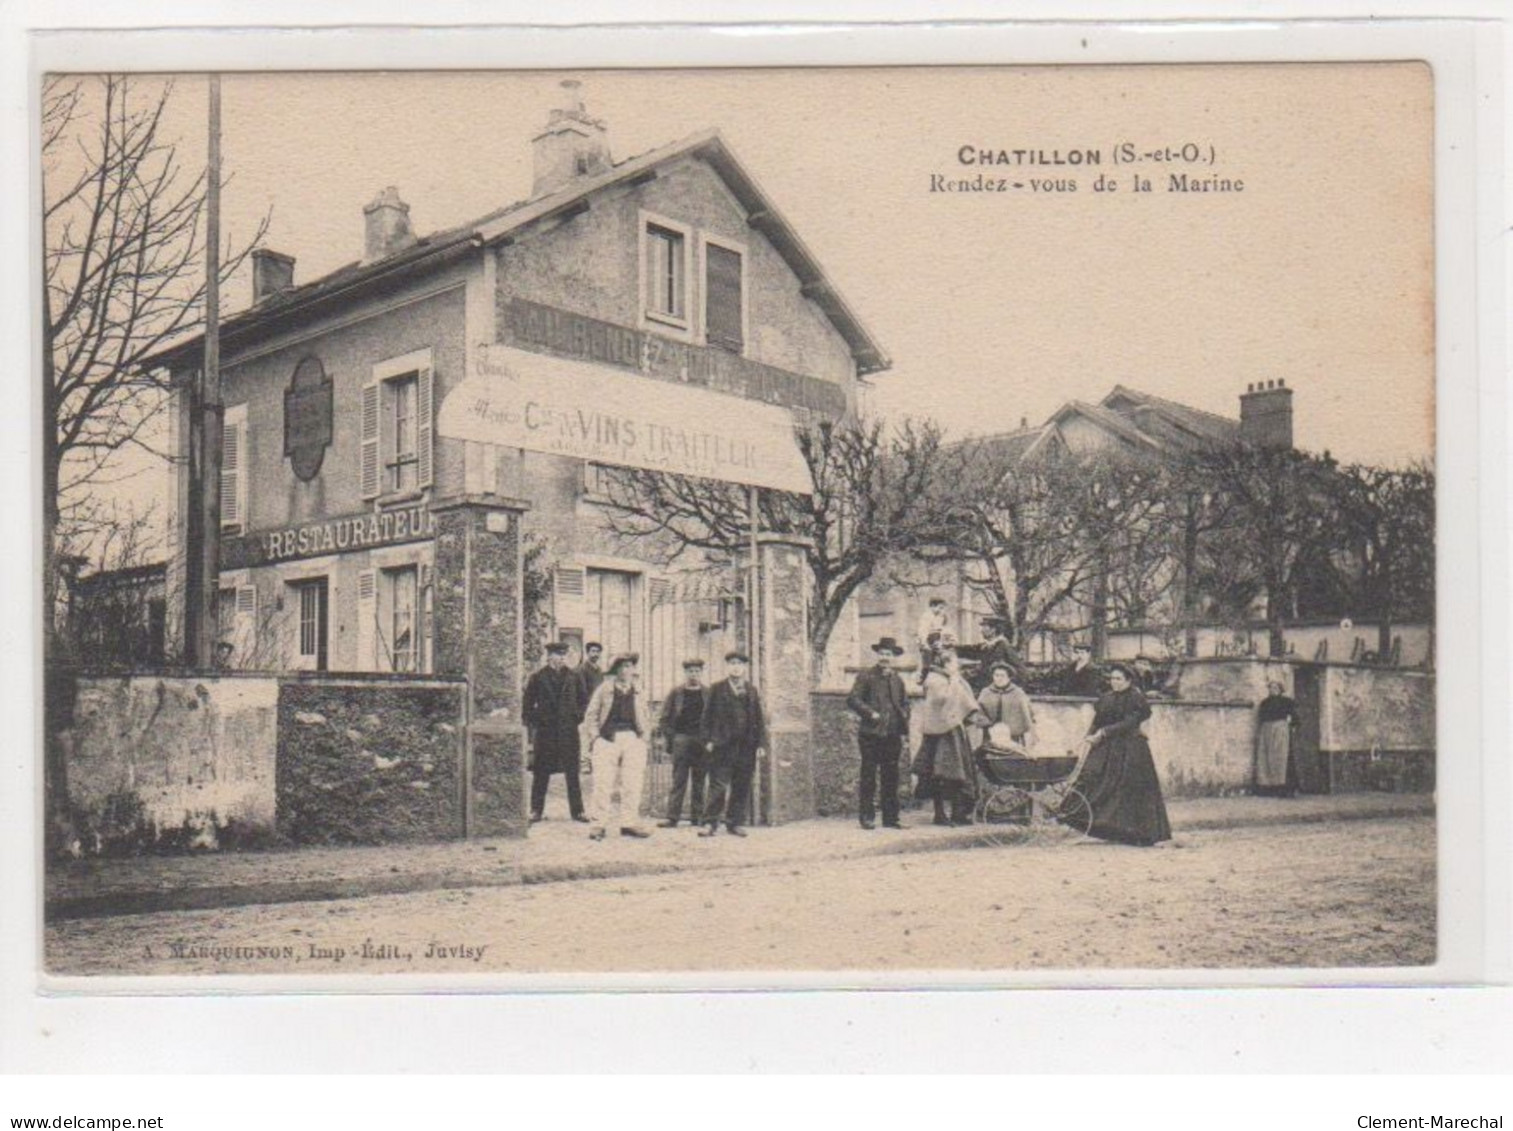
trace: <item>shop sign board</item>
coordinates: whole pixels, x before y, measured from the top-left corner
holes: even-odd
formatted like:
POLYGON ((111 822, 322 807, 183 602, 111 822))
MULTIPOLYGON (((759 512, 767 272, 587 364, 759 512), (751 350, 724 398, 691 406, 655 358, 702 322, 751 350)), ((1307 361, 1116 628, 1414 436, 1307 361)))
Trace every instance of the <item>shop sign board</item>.
POLYGON ((223 539, 221 547, 221 570, 255 567, 330 554, 369 549, 428 539, 434 536, 434 518, 426 506, 419 504, 376 512, 366 512, 223 539))
POLYGON ((813 490, 808 467, 798 447, 793 418, 786 409, 689 386, 618 373, 606 367, 495 345, 480 351, 475 371, 445 396, 437 427, 443 437, 543 452, 602 464, 681 474, 805 494, 813 490))

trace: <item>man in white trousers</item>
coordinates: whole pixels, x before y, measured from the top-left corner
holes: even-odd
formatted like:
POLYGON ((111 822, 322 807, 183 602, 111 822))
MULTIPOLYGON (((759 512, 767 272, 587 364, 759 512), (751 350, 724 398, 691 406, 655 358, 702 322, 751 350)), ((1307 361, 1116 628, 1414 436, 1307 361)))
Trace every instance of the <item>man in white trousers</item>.
POLYGON ((583 722, 593 768, 595 803, 599 821, 590 832, 591 839, 600 840, 617 828, 621 835, 642 838, 650 836, 652 831, 640 821, 640 807, 648 757, 646 717, 637 680, 638 655, 628 654, 617 656, 588 704, 583 722))

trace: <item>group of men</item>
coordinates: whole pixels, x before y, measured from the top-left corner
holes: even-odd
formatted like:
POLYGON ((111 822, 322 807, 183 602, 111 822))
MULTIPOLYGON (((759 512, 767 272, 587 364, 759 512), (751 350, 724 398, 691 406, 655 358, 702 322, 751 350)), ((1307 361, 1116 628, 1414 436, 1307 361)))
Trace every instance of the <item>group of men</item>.
MULTIPOLYGON (((546 662, 526 683, 522 715, 530 739, 531 822, 541 821, 551 775, 564 775, 571 819, 592 825, 590 838, 602 839, 616 828, 622 836, 647 837, 652 833, 640 820, 640 804, 652 735, 638 678, 639 657, 634 652, 616 656, 606 670, 599 667, 603 649, 595 642, 584 646, 584 662, 575 668, 567 666, 568 644, 554 641, 546 646, 546 662), (579 774, 584 753, 589 758, 597 820, 588 815, 579 774)), ((667 744, 674 768, 667 816, 658 826, 671 829, 680 823, 685 795, 692 786, 688 823, 705 825, 700 836, 714 836, 722 824, 734 836, 743 836, 758 756, 768 741, 764 709, 758 692, 749 679, 749 656, 738 650, 725 654, 726 677, 709 687, 704 682, 704 660, 693 657, 683 662, 684 681, 667 695, 656 728, 667 744)))

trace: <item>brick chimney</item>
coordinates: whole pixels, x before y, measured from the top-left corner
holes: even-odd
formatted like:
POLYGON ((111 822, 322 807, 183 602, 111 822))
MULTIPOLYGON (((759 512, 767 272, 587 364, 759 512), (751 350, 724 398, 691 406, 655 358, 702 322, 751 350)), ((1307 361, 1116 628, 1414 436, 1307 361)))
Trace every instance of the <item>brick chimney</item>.
POLYGON ((409 205, 402 201, 395 186, 389 186, 364 208, 365 226, 365 245, 363 263, 369 263, 384 258, 414 244, 416 240, 409 224, 409 205))
POLYGON ((255 306, 270 297, 293 287, 295 263, 294 257, 264 248, 257 248, 252 251, 253 292, 252 301, 255 306))
POLYGON ((562 189, 578 177, 591 176, 607 171, 612 166, 605 123, 589 116, 585 108, 578 80, 568 79, 561 82, 562 94, 561 105, 551 110, 548 122, 543 131, 533 139, 534 163, 533 197, 539 197, 562 189))
POLYGON ((1273 381, 1259 382, 1247 385, 1247 390, 1240 398, 1240 438, 1246 442, 1266 447, 1292 448, 1293 444, 1293 425, 1292 390, 1286 387, 1284 378, 1273 381))

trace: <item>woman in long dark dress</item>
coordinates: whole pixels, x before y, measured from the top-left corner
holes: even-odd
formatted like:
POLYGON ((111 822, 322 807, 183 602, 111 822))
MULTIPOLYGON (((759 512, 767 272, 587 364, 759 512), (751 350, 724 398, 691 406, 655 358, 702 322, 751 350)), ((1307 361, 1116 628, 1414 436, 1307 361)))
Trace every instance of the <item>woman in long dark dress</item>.
POLYGON ((1091 834, 1103 839, 1146 847, 1171 838, 1171 830, 1149 745, 1139 727, 1152 713, 1143 695, 1133 687, 1129 669, 1116 666, 1109 671, 1110 691, 1098 700, 1092 725, 1085 741, 1090 747, 1075 786, 1088 799, 1093 815, 1091 834))

